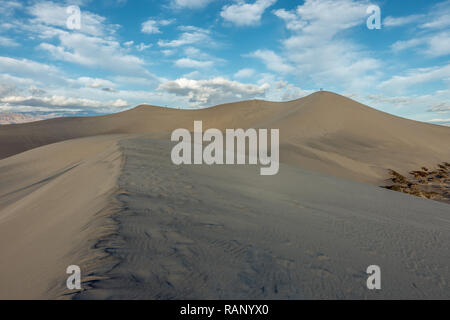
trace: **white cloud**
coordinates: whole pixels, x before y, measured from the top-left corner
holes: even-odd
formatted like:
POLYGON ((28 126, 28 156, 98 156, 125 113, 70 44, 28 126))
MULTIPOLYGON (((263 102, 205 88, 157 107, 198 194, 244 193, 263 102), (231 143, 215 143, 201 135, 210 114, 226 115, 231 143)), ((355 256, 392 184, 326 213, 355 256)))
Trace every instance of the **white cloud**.
MULTIPOLYGON (((419 15, 413 15, 395 18, 390 17, 386 18, 387 25, 399 26, 414 22, 416 23, 414 37, 406 40, 400 40, 393 43, 391 47, 394 52, 399 52, 408 50, 426 57, 431 58, 441 57, 450 55, 450 31, 447 30, 450 25, 450 1, 446 0, 435 5, 427 12, 419 15)), ((419 79, 424 79, 430 75, 427 71, 426 74, 421 77, 417 75, 396 78, 395 83, 402 81, 413 81, 419 81, 419 79)))
POLYGON ((267 96, 270 101, 288 101, 295 100, 310 94, 314 92, 311 90, 305 90, 298 87, 292 84, 282 80, 277 81, 273 81, 270 89, 267 93, 267 96))
POLYGON ((288 29, 296 31, 302 31, 308 34, 314 34, 318 37, 324 37, 324 42, 330 39, 340 31, 345 30, 366 22, 366 10, 368 5, 368 1, 340 0, 306 0, 303 5, 299 5, 294 11, 287 11, 283 9, 274 11, 274 14, 285 21, 288 29))
POLYGON ((389 94, 389 90, 383 90, 382 93, 370 94, 364 97, 356 96, 355 99, 360 102, 365 103, 380 110, 391 113, 394 110, 401 111, 402 116, 415 119, 421 121, 429 122, 436 118, 446 117, 450 112, 450 90, 439 90, 425 94, 412 94, 398 95, 398 90, 393 90, 391 95, 389 94))
POLYGON ((181 78, 185 78, 189 79, 200 80, 203 76, 202 72, 198 71, 199 70, 195 70, 193 71, 183 75, 181 78))
POLYGON ((180 67, 195 68, 207 68, 211 67, 217 63, 221 63, 225 60, 210 55, 210 54, 206 53, 199 49, 191 46, 183 48, 183 51, 185 56, 175 61, 175 65, 180 67))
POLYGON ((255 70, 250 68, 244 68, 235 73, 234 76, 236 78, 248 78, 254 75, 255 74, 255 70))
MULTIPOLYGON (((67 5, 59 4, 48 1, 41 1, 36 3, 28 8, 28 13, 34 17, 31 21, 31 25, 43 25, 62 28, 60 29, 67 29, 67 18, 71 15, 67 13, 67 5)), ((114 33, 117 27, 117 26, 104 24, 107 20, 103 17, 85 10, 81 10, 81 29, 77 30, 78 32, 95 36, 103 36, 107 34, 114 33)))
POLYGON ((165 49, 166 50, 161 50, 161 54, 162 52, 164 56, 171 56, 175 54, 175 50, 165 49))
POLYGON ((13 15, 14 11, 22 8, 24 6, 18 1, 12 1, 2 0, 0 3, 0 15, 4 17, 10 16, 13 15))
MULTIPOLYGON (((68 15, 66 11, 68 6, 47 1, 36 2, 25 9, 33 17, 26 21, 14 20, 15 26, 29 38, 33 39, 40 38, 44 41, 37 47, 49 53, 52 58, 92 68, 105 70, 124 75, 133 74, 139 76, 151 76, 147 70, 145 60, 129 53, 130 47, 135 43, 129 40, 121 48, 121 41, 118 41, 115 32, 119 26, 108 24, 106 18, 82 9, 81 14, 81 30, 67 30, 66 22, 68 15)), ((149 46, 145 43, 137 45, 136 50, 145 50, 149 46)), ((83 2, 76 2, 81 6, 83 2)))
MULTIPOLYGON (((112 112, 145 102, 154 104, 156 95, 150 90, 155 87, 162 81, 166 79, 159 79, 152 76, 133 77, 121 75, 112 78, 114 82, 108 79, 82 76, 74 79, 66 77, 58 68, 26 59, 17 59, 6 57, 0 57, 0 96, 2 100, 0 104, 0 109, 14 112, 21 111, 53 111, 57 110, 66 113, 91 111, 98 112, 112 112), (126 90, 121 87, 133 87, 133 90, 126 90)), ((161 99, 157 101, 165 101, 161 99)))
POLYGON ((450 122, 450 118, 443 118, 445 119, 441 118, 437 118, 439 119, 431 119, 430 122, 450 122))
POLYGON ((450 1, 446 0, 441 2, 434 5, 428 14, 423 24, 420 25, 420 28, 427 29, 441 29, 450 26, 450 1))
POLYGON ((425 38, 414 38, 416 39, 402 40, 397 41, 390 47, 396 52, 397 52, 412 48, 416 47, 424 43, 425 38))
POLYGON ((409 15, 408 16, 396 17, 389 16, 384 19, 383 25, 387 27, 396 27, 414 24, 413 27, 416 26, 422 29, 430 30, 433 29, 442 29, 450 26, 450 1, 446 0, 436 4, 426 13, 409 15))
POLYGON ((402 91, 415 85, 416 85, 433 81, 440 81, 443 79, 450 77, 450 64, 442 67, 422 68, 409 70, 405 75, 396 75, 387 80, 380 83, 378 87, 385 90, 394 91, 402 91))
POLYGON ((172 48, 199 43, 203 43, 210 42, 209 30, 191 26, 185 26, 178 28, 182 31, 184 31, 179 38, 171 41, 165 40, 159 40, 157 44, 161 47, 172 47, 172 48))
POLYGON ((7 37, 0 36, 0 46, 5 47, 15 47, 20 45, 14 40, 7 37))
POLYGON ((50 110, 61 111, 95 109, 106 109, 123 108, 128 106, 127 102, 120 99, 104 102, 90 99, 59 96, 50 96, 42 97, 29 95, 31 96, 8 96, 0 98, 0 107, 4 110, 16 110, 29 111, 33 110, 38 111, 48 111, 50 110))
POLYGON ((419 27, 426 29, 438 29, 445 28, 449 26, 450 26, 450 14, 444 14, 446 15, 441 15, 434 20, 431 21, 423 24, 419 27))
POLYGON ((39 47, 48 52, 56 59, 90 67, 100 68, 122 74, 132 74, 139 75, 150 74, 144 67, 144 62, 142 59, 127 53, 121 47, 119 42, 115 40, 89 36, 78 33, 65 33, 59 36, 60 45, 58 46, 48 43, 41 43, 39 47))
POLYGON ((202 55, 201 49, 200 51, 198 48, 192 47, 188 47, 184 49, 185 54, 189 56, 194 56, 198 57, 198 56, 202 55))
MULTIPOLYGON (((192 105, 208 105, 263 96, 272 100, 290 100, 305 95, 306 90, 284 81, 283 75, 295 76, 299 83, 335 90, 343 89, 361 94, 361 89, 370 88, 369 92, 404 90, 427 82, 450 84, 450 71, 448 66, 407 70, 395 76, 380 77, 392 69, 383 68, 386 64, 371 54, 372 48, 363 47, 352 39, 352 28, 359 27, 364 32, 367 15, 366 10, 370 0, 305 0, 289 6, 290 10, 282 9, 272 12, 285 23, 286 29, 279 35, 288 35, 278 43, 248 50, 245 56, 260 59, 271 72, 261 74, 247 67, 238 71, 230 64, 222 72, 237 80, 260 79, 254 84, 246 84, 217 77, 223 60, 214 57, 211 48, 216 36, 213 31, 191 26, 178 27, 179 35, 159 37, 160 60, 150 61, 156 52, 140 53, 151 45, 145 42, 122 39, 115 33, 120 26, 109 24, 106 18, 87 11, 88 0, 69 0, 82 6, 82 30, 66 30, 66 3, 31 0, 26 6, 15 1, 0 0, 0 14, 6 17, 22 7, 23 14, 8 18, 0 24, 0 46, 27 44, 29 49, 39 40, 44 42, 38 47, 48 53, 47 57, 59 60, 52 65, 19 58, 0 57, 0 82, 14 84, 18 92, 7 93, 9 97, 20 97, 30 106, 34 103, 44 108, 57 108, 52 101, 63 101, 75 96, 79 107, 90 105, 106 108, 108 103, 119 105, 124 101, 131 103, 172 104, 190 101, 192 105), (171 81, 155 77, 146 69, 151 63, 172 67, 179 80, 171 81), (57 66, 68 67, 74 79, 66 75, 57 66), (76 64, 76 69, 60 61, 76 64), (160 91, 152 91, 159 85, 160 91)), ((415 48, 426 58, 442 57, 450 54, 450 36, 447 7, 442 6, 427 13, 403 17, 389 17, 384 20, 384 26, 413 26, 413 33, 415 38, 397 42, 391 47, 397 51, 415 48)), ((233 0, 216 4, 222 8, 219 18, 240 26, 258 24, 266 11, 276 0, 233 0)), ((159 35, 172 20, 150 19, 140 26, 143 32, 159 35)), ((172 4, 180 8, 202 8, 214 0, 173 0, 172 4)), ((436 112, 448 112, 440 99, 432 100, 429 105, 422 96, 420 104, 436 112)), ((389 103, 399 106, 408 106, 407 98, 393 97, 389 103)), ((407 60, 393 66, 400 68, 411 61, 407 60)), ((78 106, 69 103, 64 109, 78 106)))
POLYGON ((450 32, 446 31, 447 32, 442 32, 432 36, 427 39, 427 43, 428 47, 425 52, 430 56, 440 56, 449 55, 450 53, 450 32))
POLYGON ((426 17, 423 15, 419 15, 415 14, 417 15, 412 15, 401 17, 397 17, 387 16, 383 21, 383 25, 386 27, 397 27, 406 25, 414 23, 418 23, 422 21, 426 17))
POLYGON ((175 21, 174 19, 166 20, 158 20, 150 19, 141 24, 141 32, 149 34, 157 34, 161 33, 160 27, 162 26, 166 26, 171 24, 175 21))
POLYGON ((192 106, 207 106, 234 101, 251 99, 259 96, 263 96, 270 87, 268 84, 257 85, 251 84, 245 84, 235 81, 228 80, 221 77, 217 77, 209 80, 192 80, 184 78, 166 82, 160 85, 158 90, 179 96, 186 97, 192 106))
POLYGON ((31 95, 34 96, 42 96, 46 94, 46 91, 33 85, 28 89, 28 90, 31 95))
POLYGON ((287 11, 284 9, 274 10, 273 12, 276 16, 285 21, 287 29, 291 30, 296 31, 303 29, 307 24, 306 21, 303 20, 298 17, 296 12, 287 11))
POLYGON ((116 84, 109 80, 97 78, 85 77, 80 77, 76 80, 87 87, 93 88, 110 87, 114 87, 117 85, 116 84))
POLYGON ((200 61, 188 58, 182 58, 175 61, 175 65, 179 67, 188 68, 209 68, 213 66, 213 62, 211 61, 200 61))
POLYGON ((283 61, 283 58, 278 55, 274 52, 270 50, 258 50, 248 55, 251 57, 258 58, 262 60, 266 65, 266 67, 270 70, 280 73, 290 73, 290 72, 294 71, 294 68, 283 61))
POLYGON ((425 98, 423 97, 400 96, 387 96, 383 94, 370 94, 366 96, 366 99, 370 101, 375 103, 390 104, 397 106, 395 107, 400 107, 407 106, 413 104, 419 103, 423 103, 425 98))
POLYGON ((143 51, 153 46, 151 45, 153 44, 149 44, 141 43, 140 44, 136 46, 136 49, 139 51, 143 51))
POLYGON ((286 23, 286 28, 291 31, 291 36, 282 41, 284 48, 282 56, 290 62, 298 76, 307 79, 311 79, 320 86, 335 85, 345 86, 349 90, 359 90, 372 87, 380 72, 381 62, 369 56, 362 47, 345 36, 345 32, 355 27, 366 23, 368 1, 342 0, 307 0, 291 12, 284 9, 277 10, 273 13, 286 23))
POLYGON ((22 86, 20 87, 35 85, 39 83, 39 81, 36 81, 31 78, 14 76, 10 74, 4 73, 0 73, 0 87, 2 84, 9 84, 15 86, 22 86))
MULTIPOLYGON (((438 104, 437 104, 433 106, 428 110, 429 112, 442 113, 449 113, 450 111, 450 102, 443 102, 438 104)), ((436 119, 435 121, 437 121, 436 119)))
POLYGON ((0 97, 3 97, 11 95, 15 95, 17 91, 17 88, 15 84, 8 82, 4 82, 6 83, 0 83, 0 97))
POLYGON ((418 53, 426 55, 430 57, 436 57, 448 55, 450 54, 450 32, 444 31, 433 34, 429 34, 426 36, 411 39, 407 40, 401 40, 394 43, 391 47, 393 51, 398 52, 414 48, 418 49, 418 53))
POLYGON ((156 34, 161 33, 161 32, 158 26, 157 21, 153 20, 150 19, 143 23, 142 24, 141 28, 141 32, 149 34, 156 34))
POLYGON ((26 78, 36 80, 37 82, 42 81, 58 81, 63 83, 63 78, 59 69, 53 66, 41 63, 26 59, 18 59, 7 57, 0 56, 0 68, 3 74, 9 74, 13 75, 12 77, 17 79, 22 78, 26 78))
POLYGON ((196 9, 205 7, 214 0, 172 0, 172 7, 179 9, 186 8, 192 9, 196 9))
POLYGON ((151 77, 147 77, 127 76, 115 76, 111 78, 117 86, 122 85, 127 86, 131 86, 135 88, 142 87, 148 88, 154 86, 158 84, 162 81, 164 81, 167 79, 160 78, 154 77, 156 76, 151 77))
POLYGON ((231 5, 227 5, 223 7, 220 14, 223 19, 232 23, 238 26, 253 26, 259 24, 262 16, 265 10, 271 6, 276 3, 276 0, 257 0, 253 3, 248 3, 240 0, 236 3, 231 5))

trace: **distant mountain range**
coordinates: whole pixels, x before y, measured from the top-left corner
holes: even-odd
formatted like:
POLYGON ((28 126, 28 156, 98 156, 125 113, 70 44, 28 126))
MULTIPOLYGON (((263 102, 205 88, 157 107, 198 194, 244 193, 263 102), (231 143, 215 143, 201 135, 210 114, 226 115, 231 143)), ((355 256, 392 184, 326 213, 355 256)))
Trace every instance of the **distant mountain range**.
POLYGON ((59 114, 51 114, 39 115, 20 113, 0 113, 0 125, 11 124, 15 124, 31 122, 52 118, 60 116, 59 114))

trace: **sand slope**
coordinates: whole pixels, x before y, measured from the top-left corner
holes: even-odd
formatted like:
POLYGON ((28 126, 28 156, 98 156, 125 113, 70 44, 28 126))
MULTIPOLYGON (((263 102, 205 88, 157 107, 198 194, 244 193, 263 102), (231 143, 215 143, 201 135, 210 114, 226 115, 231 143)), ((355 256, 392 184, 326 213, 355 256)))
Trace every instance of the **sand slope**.
POLYGON ((277 103, 254 100, 224 105, 201 110, 178 110, 148 106, 141 106, 122 113, 100 117, 52 119, 29 124, 0 126, 0 157, 6 157, 42 145, 72 138, 114 133, 151 133, 166 137, 176 128, 186 128, 193 129, 193 120, 202 120, 205 129, 210 127, 222 129, 229 128, 280 128, 280 155, 283 162, 358 181, 380 184, 386 176, 386 169, 393 169, 402 173, 425 166, 434 166, 438 163, 450 160, 450 149, 447 144, 450 139, 450 128, 413 121, 396 117, 365 106, 345 97, 329 92, 318 92, 301 99, 283 103, 277 103))
POLYGON ((86 272, 96 261, 91 260, 104 256, 104 252, 97 252, 91 248, 103 233, 109 233, 115 227, 110 223, 105 223, 104 218, 109 215, 112 208, 111 197, 116 190, 116 182, 122 159, 117 147, 117 136, 100 136, 63 142, 35 149, 0 161, 0 295, 0 299, 43 299, 59 297, 65 288, 66 270, 67 266, 74 264, 82 266, 86 272))
POLYGON ((119 184, 122 191, 118 197, 125 209, 114 216, 121 232, 107 239, 105 245, 120 263, 106 273, 108 279, 94 283, 93 288, 75 297, 83 299, 379 299, 450 299, 450 206, 441 203, 414 197, 372 186, 331 177, 282 164, 279 175, 268 177, 260 176, 258 166, 175 166, 166 160, 170 155, 170 144, 166 141, 154 140, 147 136, 119 142, 126 159, 119 184), (382 291, 372 291, 366 288, 367 267, 374 264, 380 266, 382 273, 382 291))

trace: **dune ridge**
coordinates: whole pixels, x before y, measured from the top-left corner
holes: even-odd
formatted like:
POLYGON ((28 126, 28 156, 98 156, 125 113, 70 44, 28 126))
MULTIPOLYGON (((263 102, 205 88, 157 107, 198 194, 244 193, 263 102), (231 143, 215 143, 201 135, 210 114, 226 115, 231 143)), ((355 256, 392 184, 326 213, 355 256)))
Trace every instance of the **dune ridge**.
POLYGON ((376 110, 345 97, 329 92, 321 91, 297 100, 279 103, 256 100, 233 103, 199 110, 179 110, 143 105, 121 113, 97 117, 52 119, 26 124, 0 126, 0 159, 34 148, 59 141, 82 137, 109 134, 149 133, 161 137, 168 137, 175 128, 192 128, 194 120, 202 120, 204 129, 211 128, 280 128, 280 161, 340 177, 380 185, 388 175, 388 170, 394 170, 403 174, 424 166, 431 167, 450 159, 450 149, 446 146, 450 138, 450 128, 401 118, 376 110))

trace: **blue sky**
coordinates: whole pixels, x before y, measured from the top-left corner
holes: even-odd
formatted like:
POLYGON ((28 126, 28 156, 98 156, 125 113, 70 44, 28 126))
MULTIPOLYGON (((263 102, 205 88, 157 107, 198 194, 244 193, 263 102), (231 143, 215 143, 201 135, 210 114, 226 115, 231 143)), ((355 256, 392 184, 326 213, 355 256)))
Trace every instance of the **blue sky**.
POLYGON ((310 0, 304 1, 282 0, 129 0, 27 1, 1 0, 0 8, 0 112, 50 113, 57 115, 74 115, 118 112, 144 103, 179 108, 200 108, 237 100, 260 99, 283 101, 299 98, 322 88, 342 94, 381 110, 412 119, 450 125, 450 1, 404 1, 310 0), (381 29, 369 29, 366 23, 372 12, 366 12, 370 5, 379 6, 381 15, 381 29), (66 11, 73 5, 80 9, 80 25, 73 28, 67 23, 74 11, 66 11))

